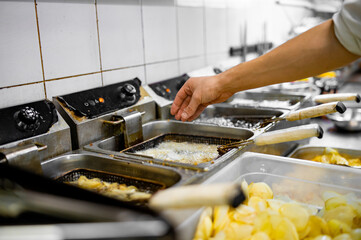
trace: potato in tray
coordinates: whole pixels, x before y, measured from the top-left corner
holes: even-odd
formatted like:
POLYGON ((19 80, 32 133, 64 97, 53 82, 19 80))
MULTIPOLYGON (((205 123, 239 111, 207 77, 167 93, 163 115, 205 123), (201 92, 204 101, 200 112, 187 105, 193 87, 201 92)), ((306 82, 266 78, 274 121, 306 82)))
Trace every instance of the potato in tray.
POLYGON ((330 191, 322 193, 322 197, 324 204, 322 208, 293 201, 289 199, 279 199, 273 195, 273 191, 266 183, 260 182, 248 184, 244 181, 241 186, 248 196, 247 202, 234 209, 227 206, 208 207, 202 212, 193 240, 205 239, 220 240, 225 239, 230 240, 234 239, 257 240, 297 240, 301 239, 314 240, 361 240, 361 199, 352 193, 345 195, 330 191))

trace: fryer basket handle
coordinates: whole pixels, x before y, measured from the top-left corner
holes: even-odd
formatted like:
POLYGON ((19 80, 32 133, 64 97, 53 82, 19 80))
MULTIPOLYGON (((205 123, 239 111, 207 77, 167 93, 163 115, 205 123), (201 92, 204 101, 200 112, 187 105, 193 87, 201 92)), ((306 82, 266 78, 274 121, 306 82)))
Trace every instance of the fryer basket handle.
POLYGON ((307 138, 314 137, 322 138, 323 136, 323 129, 317 124, 307 124, 309 125, 305 125, 284 129, 270 132, 264 133, 263 134, 258 136, 254 139, 254 143, 259 146, 279 143, 299 140, 307 138))

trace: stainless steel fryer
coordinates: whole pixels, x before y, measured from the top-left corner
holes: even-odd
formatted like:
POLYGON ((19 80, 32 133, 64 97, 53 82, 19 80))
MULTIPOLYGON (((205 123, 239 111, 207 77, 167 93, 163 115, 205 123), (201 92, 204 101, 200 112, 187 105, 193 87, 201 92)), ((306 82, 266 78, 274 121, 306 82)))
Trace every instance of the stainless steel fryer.
MULTIPOLYGON (((254 132, 248 129, 222 127, 209 125, 188 123, 170 120, 163 120, 161 121, 153 121, 143 125, 143 136, 144 140, 147 140, 158 137, 160 135, 168 134, 185 135, 195 139, 195 136, 209 140, 212 139, 224 139, 223 141, 241 140, 248 139, 254 136, 254 132)), ((107 139, 101 140, 87 145, 83 148, 87 150, 110 155, 126 159, 131 159, 135 161, 145 162, 173 166, 185 169, 189 169, 201 171, 207 171, 224 162, 235 157, 236 150, 233 150, 211 162, 195 165, 179 163, 167 161, 161 161, 151 158, 133 154, 129 152, 124 152, 124 146, 118 146, 120 142, 116 137, 112 137, 107 139)), ((221 140, 217 141, 221 143, 221 140)))
POLYGON ((286 110, 280 110, 265 108, 239 107, 235 108, 228 106, 223 106, 215 104, 207 107, 200 116, 200 117, 193 121, 195 123, 209 124, 214 125, 226 127, 230 127, 245 128, 255 130, 260 130, 264 131, 269 129, 273 125, 270 123, 263 127, 260 127, 260 123, 264 120, 269 119, 276 117, 283 117, 290 111, 286 110))
POLYGON ((53 101, 57 109, 66 121, 70 127, 71 131, 72 149, 76 150, 89 143, 116 135, 120 135, 127 138, 123 140, 131 145, 141 140, 138 130, 141 124, 156 119, 155 107, 155 103, 144 90, 139 79, 135 78, 127 81, 65 95, 54 97, 53 101))
POLYGON ((224 104, 236 107, 245 105, 240 102, 238 105, 237 103, 231 104, 232 101, 242 100, 252 101, 254 102, 253 107, 261 107, 265 108, 278 109, 295 110, 305 103, 309 99, 311 98, 311 94, 289 94, 269 92, 259 92, 248 91, 244 92, 239 92, 234 95, 225 102, 220 104, 224 104), (289 104, 282 106, 281 105, 277 106, 277 104, 264 106, 260 104, 256 106, 256 103, 260 103, 263 101, 271 101, 288 102, 289 104))
MULTIPOLYGON (((83 151, 79 151, 71 154, 62 155, 45 162, 42 165, 44 175, 50 178, 55 179, 64 178, 65 175, 74 171, 86 170, 97 171, 117 176, 121 176, 135 180, 142 180, 146 182, 158 183, 163 189, 181 183, 182 177, 180 173, 175 170, 168 169, 164 167, 158 167, 117 160, 109 156, 83 151)), ((76 176, 71 176, 72 180, 76 176)))
MULTIPOLYGON (((169 141, 170 142, 175 142, 180 143, 184 142, 189 143, 196 143, 214 145, 222 145, 238 141, 238 139, 223 138, 213 137, 207 137, 190 135, 178 134, 168 133, 170 134, 164 134, 150 139, 139 144, 133 146, 120 152, 135 154, 142 157, 151 158, 151 161, 155 163, 188 168, 193 168, 198 169, 198 165, 202 168, 204 164, 209 165, 209 161, 213 165, 222 156, 219 156, 206 162, 203 162, 199 164, 192 164, 183 163, 175 161, 172 161, 168 159, 159 159, 138 153, 136 152, 146 150, 157 147, 161 143, 169 141)), ((188 149, 183 149, 186 151, 188 149)))
POLYGON ((71 146, 70 131, 69 127, 61 116, 55 109, 54 104, 46 99, 41 101, 33 102, 6 108, 0 110, 1 119, 0 120, 0 164, 3 163, 21 167, 34 172, 38 173, 42 172, 40 163, 48 159, 67 152, 71 150, 71 146))
MULTIPOLYGON (((89 179, 98 178, 102 181, 113 183, 124 184, 137 187, 139 191, 152 194, 159 190, 174 186, 175 185, 182 184, 189 179, 177 170, 168 168, 161 166, 153 166, 135 163, 120 161, 108 156, 84 151, 76 151, 72 153, 60 156, 45 162, 42 165, 44 175, 59 182, 68 183, 78 180, 80 176, 84 176, 89 179)), ((136 205, 143 205, 148 201, 144 200, 129 199, 129 202, 136 205)))

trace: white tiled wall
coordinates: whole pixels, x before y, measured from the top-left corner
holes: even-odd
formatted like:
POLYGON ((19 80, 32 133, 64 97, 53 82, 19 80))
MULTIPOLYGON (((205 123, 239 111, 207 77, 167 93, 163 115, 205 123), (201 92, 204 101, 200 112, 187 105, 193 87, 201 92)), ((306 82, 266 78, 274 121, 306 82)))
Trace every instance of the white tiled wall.
POLYGON ((50 100, 52 97, 69 93, 73 93, 73 92, 85 90, 101 86, 102 84, 101 80, 100 73, 96 73, 98 74, 93 74, 82 76, 72 78, 68 78, 59 80, 48 81, 44 84, 46 84, 46 88, 47 96, 50 100))
POLYGON ((138 76, 144 83, 152 83, 228 59, 228 50, 230 46, 236 46, 240 44, 244 26, 247 25, 247 43, 259 42, 266 36, 267 40, 279 43, 286 41, 291 22, 297 22, 306 12, 301 9, 289 9, 276 5, 274 0, 100 0, 22 0, 12 1, 0 0, 0 108, 24 103, 91 88, 127 80, 138 76))
POLYGON ((165 79, 173 77, 179 75, 179 70, 178 61, 169 61, 165 62, 146 65, 146 76, 147 82, 148 84, 156 82, 160 80, 161 79, 165 79))
POLYGON ((34 2, 32 1, 19 2, 15 1, 4 2, 0 1, 0 56, 1 60, 0 67, 0 87, 29 83, 43 80, 39 48, 37 27, 36 22, 34 2))
POLYGON ((176 12, 176 8, 173 0, 142 0, 143 25, 144 37, 145 63, 151 63, 177 59, 178 55, 177 44, 177 33, 176 12))
POLYGON ((204 56, 200 56, 200 57, 187 58, 179 60, 179 67, 180 73, 185 73, 190 72, 194 70, 200 69, 206 65, 205 62, 205 58, 204 56))
POLYGON ((178 31, 179 53, 179 57, 181 58, 195 56, 199 56, 204 55, 205 51, 204 40, 204 11, 203 7, 178 7, 178 31))
POLYGON ((136 77, 140 79, 144 84, 145 80, 145 68, 144 66, 141 66, 137 67, 133 67, 116 70, 109 71, 103 72, 103 81, 104 85, 107 85, 117 83, 121 81, 126 81, 132 79, 136 77))
POLYGON ((98 0, 97 10, 98 9, 99 30, 102 65, 103 70, 144 64, 143 41, 141 7, 141 0, 124 0, 120 1, 108 0, 98 0))
POLYGON ((96 14, 94 0, 72 1, 61 2, 44 0, 38 0, 38 12, 39 28, 43 58, 45 79, 61 78, 61 77, 100 71, 100 67, 96 20, 96 14))

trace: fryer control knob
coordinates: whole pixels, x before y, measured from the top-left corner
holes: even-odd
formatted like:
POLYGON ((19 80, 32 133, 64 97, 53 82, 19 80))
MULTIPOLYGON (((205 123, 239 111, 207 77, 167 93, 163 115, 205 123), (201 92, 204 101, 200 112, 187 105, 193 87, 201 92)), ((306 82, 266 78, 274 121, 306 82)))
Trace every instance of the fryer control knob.
POLYGON ((130 84, 126 83, 128 84, 123 85, 121 89, 120 90, 120 95, 119 95, 122 101, 124 101, 128 103, 134 103, 136 99, 136 92, 137 92, 135 87, 131 84, 130 84))
POLYGON ((39 122, 40 116, 40 114, 33 108, 28 106, 16 112, 14 117, 16 122, 17 127, 21 130, 28 131, 33 131, 37 129, 40 125, 40 120, 39 122))

